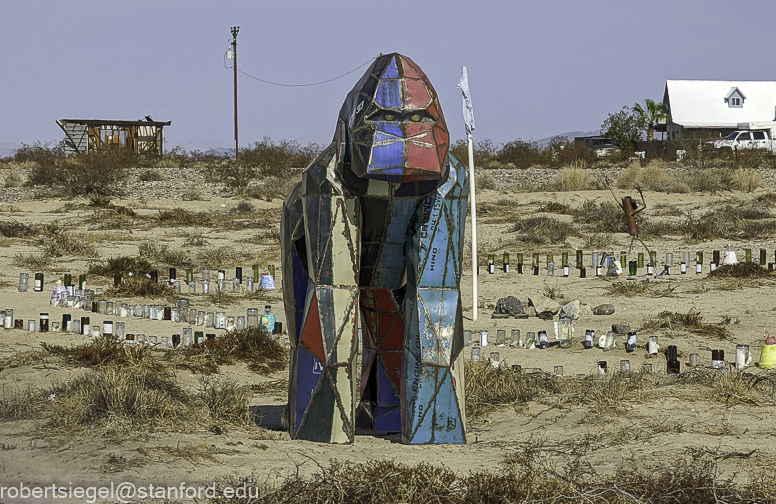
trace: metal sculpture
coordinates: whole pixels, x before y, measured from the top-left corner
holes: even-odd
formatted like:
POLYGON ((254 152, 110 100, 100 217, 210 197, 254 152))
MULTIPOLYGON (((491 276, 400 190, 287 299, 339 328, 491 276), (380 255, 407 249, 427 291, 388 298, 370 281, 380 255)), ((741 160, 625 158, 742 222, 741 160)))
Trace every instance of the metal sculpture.
POLYGON ((378 57, 349 93, 341 109, 333 142, 303 171, 302 180, 286 198, 281 224, 284 300, 291 345, 289 400, 285 420, 292 438, 333 443, 352 443, 357 428, 387 433, 400 431, 403 444, 465 443, 462 309, 460 291, 461 261, 469 184, 466 170, 448 153, 449 134, 434 88, 420 68, 406 56, 394 53, 378 57), (356 391, 359 317, 363 342, 360 390, 356 391))
POLYGON ((632 251, 633 244, 636 239, 643 245, 650 258, 650 264, 654 267, 656 266, 653 261, 652 255, 648 247, 639 236, 639 228, 635 218, 636 215, 647 208, 641 188, 636 186, 636 188, 640 195, 643 206, 639 209, 638 202, 630 196, 624 196, 619 202, 616 196, 607 177, 605 181, 618 206, 623 210, 629 235, 632 239, 630 245, 629 252, 632 251))

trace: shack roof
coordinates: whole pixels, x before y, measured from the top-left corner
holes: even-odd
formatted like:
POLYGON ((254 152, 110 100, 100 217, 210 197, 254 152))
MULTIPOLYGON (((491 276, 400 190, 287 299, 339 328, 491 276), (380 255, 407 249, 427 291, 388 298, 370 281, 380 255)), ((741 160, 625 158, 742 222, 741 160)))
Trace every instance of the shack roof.
POLYGON ((157 121, 139 120, 135 121, 119 120, 91 119, 58 119, 58 122, 81 124, 91 126, 104 126, 108 125, 123 126, 153 126, 162 127, 171 125, 171 121, 161 122, 163 121, 157 121))

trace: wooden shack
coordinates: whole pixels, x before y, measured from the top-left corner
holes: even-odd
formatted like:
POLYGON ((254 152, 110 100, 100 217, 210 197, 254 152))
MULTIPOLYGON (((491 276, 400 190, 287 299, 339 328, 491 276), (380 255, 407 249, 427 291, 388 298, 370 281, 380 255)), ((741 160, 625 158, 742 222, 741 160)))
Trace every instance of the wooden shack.
POLYGON ((129 149, 136 153, 148 153, 163 154, 163 127, 171 125, 171 121, 163 122, 148 119, 137 121, 84 119, 60 119, 56 121, 65 134, 65 154, 70 155, 88 152, 97 149, 112 147, 129 149))

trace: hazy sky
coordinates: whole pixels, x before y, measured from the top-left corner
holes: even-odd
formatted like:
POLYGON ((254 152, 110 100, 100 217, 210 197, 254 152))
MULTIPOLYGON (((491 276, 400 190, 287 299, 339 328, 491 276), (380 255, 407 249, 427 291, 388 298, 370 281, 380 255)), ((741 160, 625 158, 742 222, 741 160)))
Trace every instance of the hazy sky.
MULTIPOLYGON (((230 26, 238 25, 238 69, 265 80, 294 84, 322 81, 352 70, 381 52, 400 52, 412 58, 429 76, 437 91, 454 140, 464 136, 458 83, 461 64, 468 67, 477 127, 475 137, 501 143, 516 139, 538 139, 563 132, 597 130, 608 114, 647 98, 661 100, 667 79, 776 80, 772 27, 776 14, 776 3, 715 1, 525 1, 398 0, 377 2, 366 0, 183 1, 179 0, 79 1, 0 0, 0 142, 28 143, 62 139, 56 118, 140 119, 148 113, 156 120, 173 121, 166 131, 167 147, 178 144, 200 147, 233 147, 233 112, 232 69, 225 68, 230 26)), ((239 126, 241 147, 269 135, 274 139, 330 140, 342 100, 364 69, 338 80, 314 87, 277 87, 239 75, 239 126)))

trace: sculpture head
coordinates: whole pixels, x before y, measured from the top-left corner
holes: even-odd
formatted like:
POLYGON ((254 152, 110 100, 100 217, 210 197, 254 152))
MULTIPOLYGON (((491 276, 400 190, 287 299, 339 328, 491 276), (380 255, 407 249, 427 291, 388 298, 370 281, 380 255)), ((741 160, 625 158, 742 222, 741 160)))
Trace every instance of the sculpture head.
POLYGON ((446 173, 446 162, 449 144, 449 134, 435 90, 422 70, 411 59, 397 53, 391 53, 377 58, 348 95, 339 113, 338 127, 335 137, 339 159, 350 163, 351 169, 358 177, 402 183, 441 179, 446 173))

